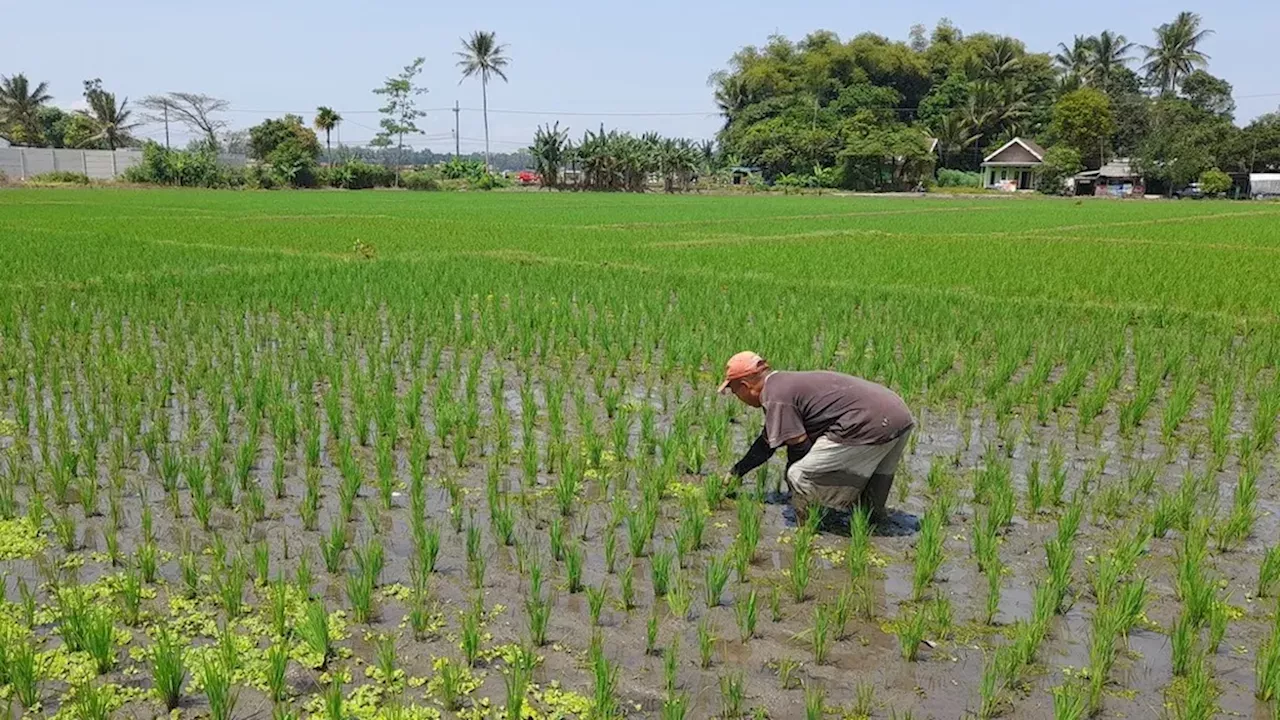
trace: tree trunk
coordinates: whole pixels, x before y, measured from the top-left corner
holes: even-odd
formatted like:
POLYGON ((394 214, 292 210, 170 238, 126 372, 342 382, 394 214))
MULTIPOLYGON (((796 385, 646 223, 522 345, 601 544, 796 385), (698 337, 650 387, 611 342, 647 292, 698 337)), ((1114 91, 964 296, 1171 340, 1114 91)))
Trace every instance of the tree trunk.
POLYGON ((485 140, 485 162, 486 172, 491 172, 490 155, 489 128, 487 118, 487 78, 482 74, 482 104, 485 140))

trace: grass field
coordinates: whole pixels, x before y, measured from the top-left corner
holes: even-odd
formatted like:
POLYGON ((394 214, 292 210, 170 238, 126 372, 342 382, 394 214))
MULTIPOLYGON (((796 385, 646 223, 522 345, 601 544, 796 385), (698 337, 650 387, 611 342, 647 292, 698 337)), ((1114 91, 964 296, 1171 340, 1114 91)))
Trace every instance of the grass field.
POLYGON ((807 197, 679 197, 579 194, 259 193, 101 190, 0 191, 0 518, 0 694, 18 714, 87 718, 154 716, 176 707, 184 717, 403 720, 498 717, 1166 717, 1273 716, 1280 685, 1280 565, 1276 441, 1280 402, 1280 205, 1232 203, 807 197), (905 396, 920 422, 890 502, 924 518, 916 538, 843 537, 787 526, 769 494, 782 482, 781 457, 734 489, 723 474, 759 430, 760 416, 713 392, 724 357, 749 347, 783 369, 831 368, 878 380, 905 396))

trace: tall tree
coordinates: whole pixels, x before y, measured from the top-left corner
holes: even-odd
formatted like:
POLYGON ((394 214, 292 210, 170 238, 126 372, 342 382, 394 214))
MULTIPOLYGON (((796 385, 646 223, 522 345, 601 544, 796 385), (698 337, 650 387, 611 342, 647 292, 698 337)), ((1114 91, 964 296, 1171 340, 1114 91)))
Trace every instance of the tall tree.
POLYGON ((1113 75, 1117 69, 1125 66, 1130 60, 1129 53, 1134 46, 1124 35, 1105 30, 1097 36, 1089 39, 1086 73, 1092 83, 1108 93, 1113 75))
POLYGON ((1155 29, 1156 42, 1154 46, 1141 46, 1145 53, 1145 61, 1143 68, 1147 73, 1148 81, 1166 95, 1175 93, 1183 79, 1195 69, 1204 67, 1210 57, 1198 49, 1199 44, 1214 31, 1201 28, 1201 16, 1189 11, 1183 11, 1170 23, 1163 24, 1155 29))
POLYGON ((1068 84, 1078 85, 1089 76, 1092 57, 1094 39, 1080 35, 1076 35, 1071 46, 1059 42, 1059 50, 1053 57, 1054 62, 1059 70, 1068 78, 1068 84))
POLYGON ((470 38, 462 41, 462 50, 455 52, 459 59, 457 64, 462 70, 463 80, 479 74, 482 85, 482 107, 484 122, 486 169, 490 166, 489 127, 487 117, 487 85, 491 76, 495 76, 507 82, 505 71, 510 59, 504 55, 506 46, 497 42, 495 33, 491 31, 474 31, 470 38))
MULTIPOLYGON (((342 121, 341 115, 331 108, 325 106, 321 106, 317 108, 314 120, 314 126, 325 133, 326 145, 326 157, 331 156, 331 145, 330 138, 332 130, 336 128, 342 121)), ((331 162, 331 159, 326 161, 331 162)))
POLYGON ((1093 88, 1083 88, 1064 95, 1053 107, 1050 133, 1057 142, 1076 149, 1081 158, 1097 158, 1097 168, 1103 163, 1106 146, 1115 127, 1109 99, 1105 93, 1093 88))
POLYGON ((115 94, 103 90, 100 78, 84 82, 84 96, 89 106, 88 111, 81 111, 82 115, 89 119, 94 132, 88 140, 100 144, 105 143, 110 150, 133 144, 134 140, 130 133, 142 123, 130 122, 132 112, 128 107, 128 98, 123 99, 117 106, 115 94))
POLYGON ((216 150, 219 146, 218 133, 227 126, 228 122, 215 116, 225 111, 231 107, 228 101, 197 93, 170 92, 163 95, 146 96, 139 104, 150 112, 146 118, 153 122, 163 122, 166 127, 166 143, 168 138, 168 124, 171 120, 181 123, 195 134, 200 135, 204 143, 216 150))
POLYGON ((41 82, 33 88, 25 75, 20 73, 10 77, 0 75, 0 131, 16 144, 39 145, 45 142, 41 132, 40 113, 43 105, 53 98, 47 91, 47 83, 41 82))
POLYGON ((391 137, 397 137, 397 156, 396 183, 398 187, 400 167, 403 163, 404 135, 410 133, 420 133, 415 121, 427 114, 417 108, 416 96, 426 93, 428 89, 414 85, 415 78, 421 73, 425 58, 419 57, 403 68, 399 75, 386 78, 382 87, 374 89, 373 93, 386 96, 386 104, 378 110, 384 115, 380 123, 381 131, 371 144, 376 147, 389 147, 391 137))

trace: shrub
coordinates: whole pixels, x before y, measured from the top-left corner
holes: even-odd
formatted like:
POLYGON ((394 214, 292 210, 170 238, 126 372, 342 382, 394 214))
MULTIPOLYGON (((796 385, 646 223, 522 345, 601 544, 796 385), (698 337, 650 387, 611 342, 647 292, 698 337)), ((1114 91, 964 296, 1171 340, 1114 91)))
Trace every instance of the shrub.
POLYGON ((30 180, 34 182, 43 183, 77 184, 86 185, 90 183, 90 179, 85 174, 71 171, 54 171, 34 176, 30 180))
POLYGON ((142 160, 139 164, 126 169, 122 176, 123 181, 134 183, 216 188, 241 187, 247 184, 256 184, 245 169, 219 166, 215 152, 207 149, 185 151, 168 149, 154 142, 149 142, 144 146, 142 160))
POLYGON ((315 153, 301 143, 291 137, 279 144, 266 158, 266 164, 270 169, 273 178, 277 184, 301 188, 315 186, 317 168, 315 153))
POLYGON ((506 179, 499 175, 492 173, 483 173, 477 177, 469 180, 469 186, 473 189, 486 191, 509 186, 509 184, 506 179))
POLYGON ((427 169, 403 172, 400 181, 401 186, 409 190, 424 191, 434 191, 440 189, 440 184, 437 179, 435 173, 427 169))
POLYGON ((1205 195, 1214 196, 1228 192, 1231 188, 1233 183, 1229 175, 1215 167, 1206 170, 1200 175, 1199 179, 1200 189, 1205 195))
POLYGON ((321 169, 317 175, 318 184, 352 190, 391 186, 395 179, 395 172, 389 168, 359 160, 352 160, 343 164, 321 169))
POLYGON ((456 157, 439 166, 444 178, 453 180, 460 179, 477 180, 486 174, 484 163, 478 160, 462 160, 456 157))
POLYGON ((1072 148, 1060 145, 1049 150, 1045 155, 1043 164, 1041 168, 1038 189, 1045 194, 1062 194, 1065 190, 1065 181, 1083 168, 1079 152, 1072 148))
POLYGON ((937 185, 940 187, 969 187, 976 188, 980 187, 981 181, 981 177, 980 173, 945 168, 941 168, 937 174, 937 185))

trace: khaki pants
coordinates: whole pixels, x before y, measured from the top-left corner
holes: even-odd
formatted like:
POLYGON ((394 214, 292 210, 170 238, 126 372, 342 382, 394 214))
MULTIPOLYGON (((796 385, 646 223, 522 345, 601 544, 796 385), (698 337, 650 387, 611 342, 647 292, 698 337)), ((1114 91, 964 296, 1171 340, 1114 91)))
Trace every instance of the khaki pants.
MULTIPOLYGON (((911 433, 909 429, 894 440, 878 445, 842 445, 823 437, 818 439, 805 457, 791 466, 787 473, 788 484, 796 497, 801 501, 797 506, 816 505, 843 510, 848 510, 858 503, 872 478, 881 483, 890 483, 907 445, 911 433)), ((878 496, 877 500, 880 504, 888 494, 888 486, 867 494, 878 496)), ((876 512, 881 512, 884 508, 872 508, 876 512)))

